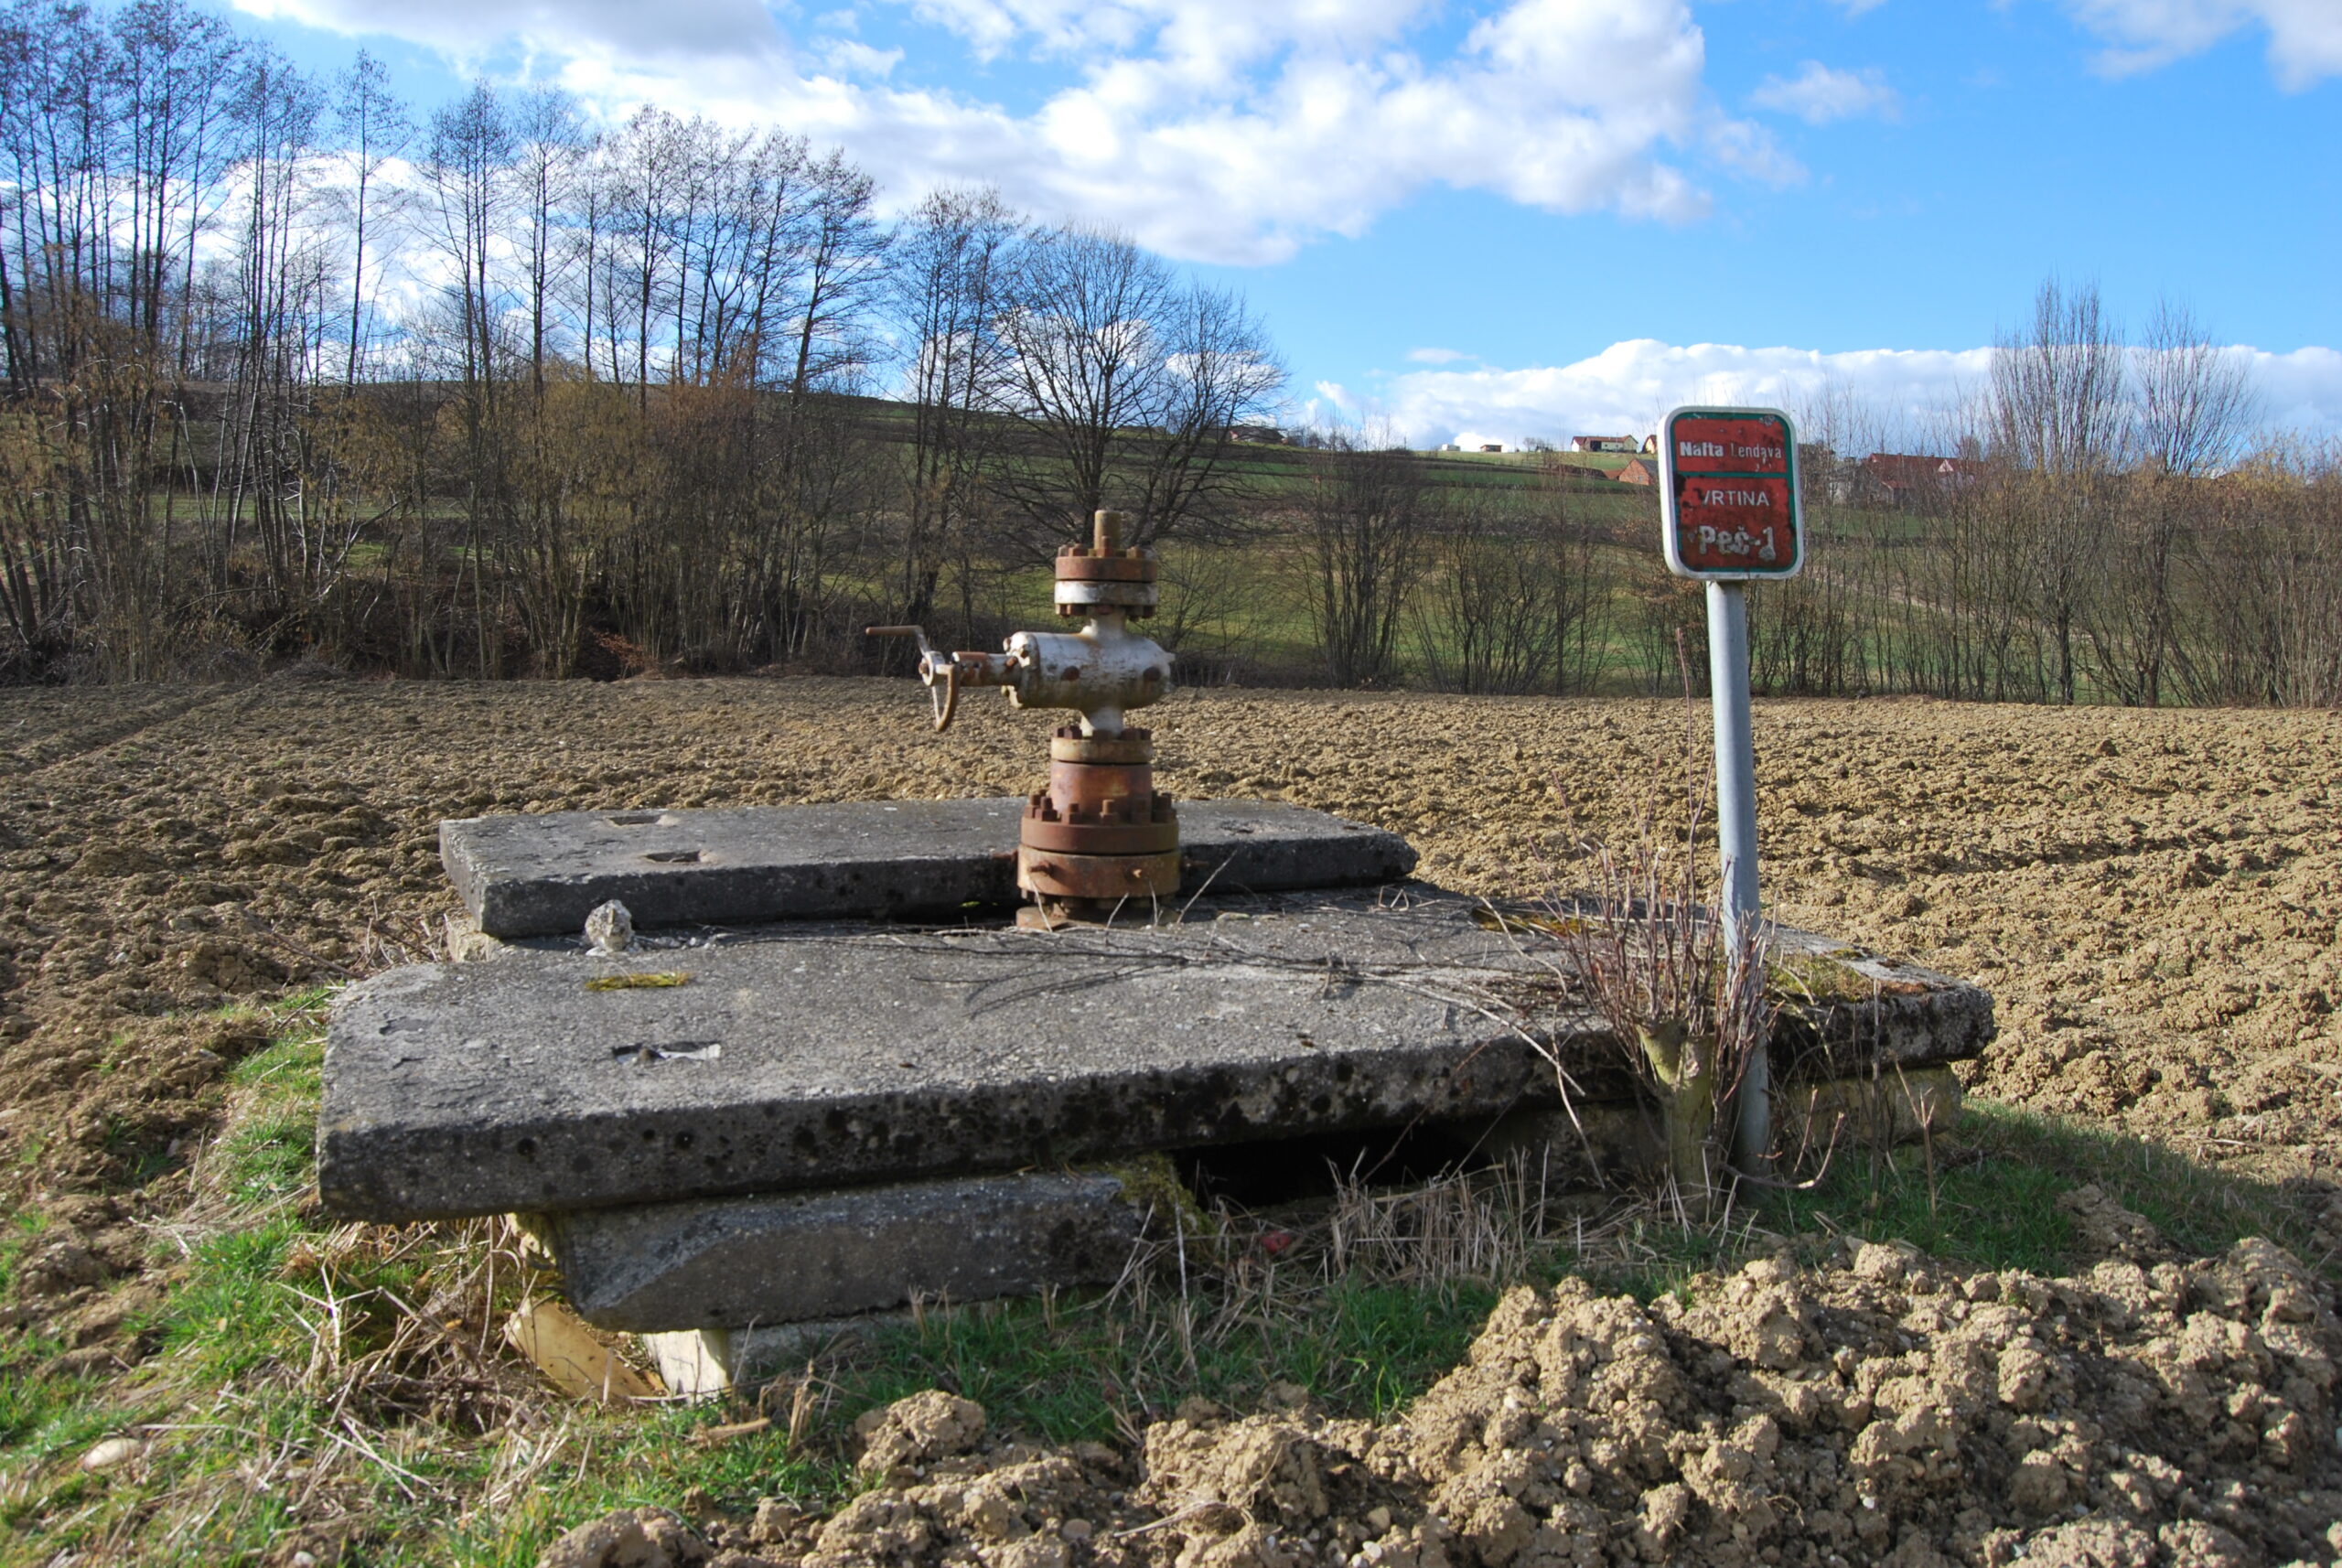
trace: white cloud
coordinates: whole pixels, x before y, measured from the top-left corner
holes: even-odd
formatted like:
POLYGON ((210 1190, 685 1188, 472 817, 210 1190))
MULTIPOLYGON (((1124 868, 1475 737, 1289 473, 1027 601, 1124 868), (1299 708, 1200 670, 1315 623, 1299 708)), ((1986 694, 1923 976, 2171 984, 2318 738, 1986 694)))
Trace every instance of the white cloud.
POLYGON ((2342 350, 2313 346, 2284 354, 2252 353, 2253 374, 2265 423, 2272 429, 2297 431, 2315 437, 2342 433, 2342 350))
POLYGON ((1876 405, 1885 424, 1925 423, 1984 376, 1990 351, 1864 351, 1833 354, 1785 348, 1757 349, 1715 344, 1672 346, 1649 338, 1617 342, 1600 354, 1563 366, 1407 372, 1389 380, 1379 410, 1419 445, 1439 445, 1466 432, 1479 439, 1518 443, 1535 437, 1562 442, 1579 433, 1649 435, 1667 409, 1690 402, 1798 407, 1825 387, 1842 386, 1876 405))
MULTIPOLYGON (((1413 371, 1391 378, 1376 399, 1325 383, 1318 392, 1349 416, 1384 419, 1416 446, 1542 438, 1562 443, 1579 434, 1650 434, 1666 410, 1688 403, 1775 406, 1800 412, 1824 398, 1836 398, 1859 409, 1873 438, 1889 444, 1939 439, 1958 404, 1985 383, 1992 350, 1862 350, 1841 352, 1711 344, 1678 346, 1641 338, 1617 343, 1599 354, 1564 366, 1413 371)), ((2268 426, 2321 435, 2342 432, 2342 351, 2316 347, 2277 355, 2242 348, 2231 351, 2247 356, 2268 426)))
POLYGON ((1807 60, 1796 79, 1767 78, 1749 97, 1756 106, 1794 114, 1814 125, 1872 113, 1891 120, 1899 113, 1900 99, 1875 69, 1854 72, 1832 70, 1814 60, 1807 60))
POLYGON ((881 49, 850 38, 833 38, 822 40, 821 50, 822 62, 835 73, 850 76, 857 75, 878 79, 887 77, 905 56, 901 48, 881 49))
POLYGON ((1710 151, 1719 163, 1750 177, 1778 188, 1798 184, 1807 177, 1807 170, 1794 158, 1780 149, 1765 128, 1746 121, 1722 121, 1711 128, 1707 145, 1710 151))
POLYGON ((2111 47, 2098 58, 2099 68, 2115 76, 2152 70, 2207 48, 2241 29, 2257 26, 2267 28, 2269 66, 2281 85, 2291 91, 2304 91, 2324 77, 2342 76, 2342 5, 2334 0, 2065 0, 2079 21, 2109 41, 2111 47))
POLYGON ((1428 347, 1411 349, 1406 357, 1410 361, 1431 364, 1446 364, 1477 357, 1461 351, 1444 348, 1428 347))
POLYGON ((654 59, 678 59, 744 48, 764 56, 777 52, 780 40, 760 0, 665 0, 654 6, 634 0, 233 0, 239 10, 263 17, 290 21, 346 34, 377 33, 402 38, 465 59, 514 41, 530 51, 559 58, 579 46, 654 59))
POLYGON ((1434 0, 889 0, 931 27, 907 63, 853 48, 818 19, 806 39, 786 38, 758 0, 235 0, 245 10, 350 33, 391 33, 467 59, 517 44, 538 76, 556 79, 613 110, 646 100, 735 122, 770 122, 845 146, 902 202, 941 182, 992 181, 1029 209, 1120 225, 1154 248, 1182 257, 1239 263, 1273 261, 1323 234, 1356 235, 1423 187, 1440 182, 1560 212, 1609 211, 1667 221, 1698 218, 1709 205, 1685 159, 1782 184, 1803 176, 1758 127, 1723 114, 1704 88, 1704 40, 1685 0, 1477 0, 1460 41, 1434 48, 1431 28, 1453 16, 1434 0), (1045 63, 1074 79, 1027 113, 951 89, 913 85, 971 55, 1045 63))

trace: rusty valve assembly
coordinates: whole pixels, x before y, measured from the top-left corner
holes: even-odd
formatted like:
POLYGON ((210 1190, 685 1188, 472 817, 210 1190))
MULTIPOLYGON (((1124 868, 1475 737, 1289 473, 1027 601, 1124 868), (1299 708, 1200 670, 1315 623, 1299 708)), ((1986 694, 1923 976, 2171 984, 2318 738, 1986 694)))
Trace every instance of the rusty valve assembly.
POLYGON ((1153 789, 1151 734, 1126 723, 1127 713, 1157 701, 1171 689, 1171 656, 1154 640, 1129 628, 1129 619, 1152 617, 1157 601, 1157 563, 1152 552, 1121 544, 1127 514, 1103 510, 1095 514, 1092 545, 1067 545, 1056 558, 1056 607, 1059 618, 1089 618, 1078 633, 1018 631, 1005 640, 1002 653, 941 652, 917 626, 870 627, 867 635, 914 638, 920 650, 919 676, 929 691, 938 732, 951 724, 962 687, 998 686, 1018 708, 1070 708, 1082 719, 1052 734, 1049 787, 1030 796, 1021 822, 1016 883, 1037 901, 1029 924, 1111 918, 1132 899, 1148 902, 1176 893, 1181 875, 1177 822, 1171 799, 1153 789))

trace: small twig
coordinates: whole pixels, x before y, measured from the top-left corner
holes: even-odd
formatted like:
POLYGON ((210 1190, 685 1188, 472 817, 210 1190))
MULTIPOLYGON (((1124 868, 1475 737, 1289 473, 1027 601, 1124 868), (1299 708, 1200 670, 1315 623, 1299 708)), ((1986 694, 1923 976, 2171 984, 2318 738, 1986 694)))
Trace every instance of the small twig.
POLYGON ((1108 1539, 1127 1539, 1154 1531, 1197 1514, 1230 1506, 1215 1499, 1193 1503, 1176 1512, 1142 1525, 1110 1533, 1108 1539))
POLYGON ((769 1416, 761 1416, 747 1421, 701 1429, 692 1434, 691 1441, 695 1445, 704 1447, 714 1446, 768 1430, 774 1423, 769 1416))

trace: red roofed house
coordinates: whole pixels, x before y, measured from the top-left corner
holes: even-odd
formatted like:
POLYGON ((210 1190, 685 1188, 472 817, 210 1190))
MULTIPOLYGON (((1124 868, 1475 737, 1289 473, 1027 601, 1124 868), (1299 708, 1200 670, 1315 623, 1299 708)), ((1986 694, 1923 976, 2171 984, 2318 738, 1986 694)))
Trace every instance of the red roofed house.
POLYGON ((1854 477, 1854 499, 1871 504, 1910 505, 1928 494, 1961 489, 1976 481, 1984 465, 1970 460, 1931 456, 1874 453, 1861 462, 1854 477))

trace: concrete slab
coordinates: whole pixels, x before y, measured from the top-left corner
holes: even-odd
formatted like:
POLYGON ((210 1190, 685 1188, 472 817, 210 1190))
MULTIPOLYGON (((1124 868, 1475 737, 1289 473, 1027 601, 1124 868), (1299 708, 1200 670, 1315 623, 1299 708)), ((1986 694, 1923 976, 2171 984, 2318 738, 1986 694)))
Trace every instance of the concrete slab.
POLYGON ((834 1317, 908 1304, 914 1297, 969 1301, 1118 1279, 1140 1234, 1144 1219, 1114 1176, 1092 1174, 1015 1173, 997 1176, 631 1207, 550 1217, 545 1229, 572 1306, 597 1326, 639 1333, 724 1328, 834 1317))
MULTIPOLYGON (((1385 908, 1368 896, 1307 895, 1197 907, 1187 923, 1169 929, 940 931, 795 924, 730 934, 704 947, 603 958, 516 950, 494 963, 412 966, 350 987, 335 1010, 325 1068, 318 1154, 321 1196, 336 1215, 390 1221, 520 1210, 542 1212, 955 1176, 1126 1157, 1130 1153, 1474 1116, 1559 1101, 1551 1047, 1596 1098, 1616 1052, 1555 988, 1531 983, 1551 972, 1529 943, 1478 923, 1477 902, 1414 886, 1385 908)), ((1992 1000, 1975 988, 1905 966, 1895 996, 1829 1004, 1817 1034, 1852 1009, 1885 1059, 1937 1062, 1973 1055, 1992 1035, 1992 1000)))
MULTIPOLYGON (((1023 800, 1011 799, 856 802, 786 807, 507 815, 443 822, 442 862, 480 932, 495 938, 575 934, 596 904, 622 900, 639 927, 935 914, 1015 904, 1014 859, 1023 800)), ((1180 801, 1184 886, 1225 895, 1379 884, 1402 880, 1415 865, 1415 852, 1397 834, 1295 806, 1247 800, 1180 801)))
POLYGON ((707 948, 600 958, 517 950, 494 963, 418 966, 370 980, 344 993, 331 1031, 320 1120, 320 1185, 336 1212, 383 1220, 514 1210, 552 1211, 736 1192, 798 1189, 1114 1158, 1131 1152, 1500 1110, 1525 1092, 1551 1092, 1551 1069, 1520 1035, 1462 1001, 1473 981, 1520 974, 1515 944, 1474 924, 1464 900, 1432 900, 1402 916, 1358 900, 1276 900, 1169 929, 938 932, 786 925, 707 948))

